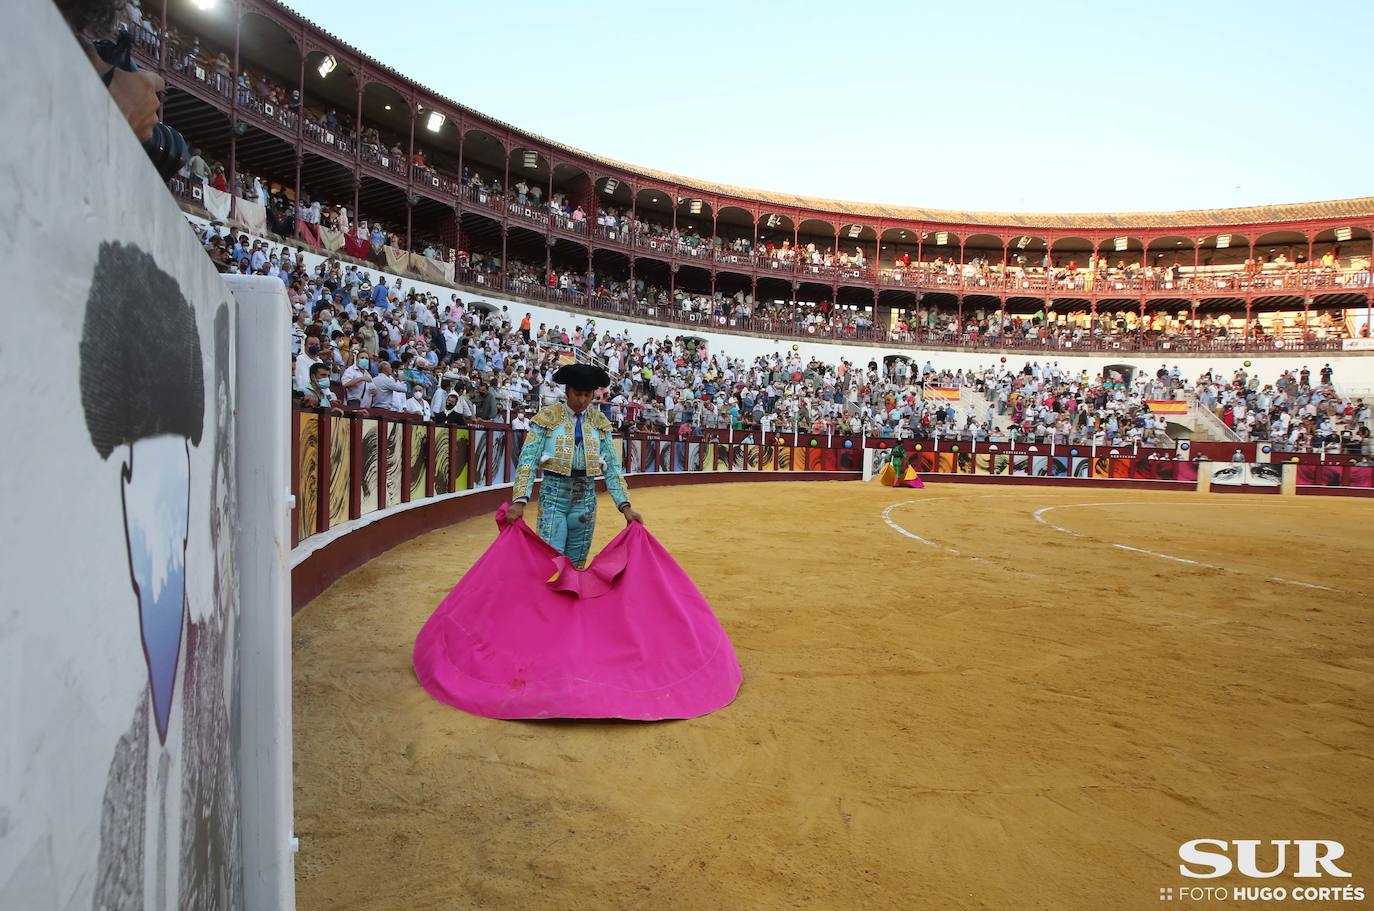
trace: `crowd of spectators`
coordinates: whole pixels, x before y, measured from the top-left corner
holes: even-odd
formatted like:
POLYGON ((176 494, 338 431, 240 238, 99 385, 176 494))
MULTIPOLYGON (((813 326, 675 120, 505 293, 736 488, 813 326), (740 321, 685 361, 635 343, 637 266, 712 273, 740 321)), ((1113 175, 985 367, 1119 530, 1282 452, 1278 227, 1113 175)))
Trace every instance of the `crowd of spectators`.
POLYGON ((1363 451, 1369 446, 1371 407, 1362 400, 1341 399, 1333 386, 1334 369, 1326 363, 1315 375, 1305 366, 1297 371, 1285 370, 1271 383, 1262 383, 1258 374, 1241 367, 1228 379, 1209 371, 1198 380, 1197 393, 1199 403, 1209 408, 1243 440, 1270 443, 1283 450, 1363 451))
POLYGON ((1109 445, 1171 445, 1163 418, 1147 411, 1146 400, 1196 398, 1245 438, 1269 440, 1293 449, 1356 447, 1368 434, 1369 406, 1335 396, 1331 373, 1282 375, 1266 386, 1244 370, 1223 383, 1211 371, 1191 382, 1176 367, 1130 377, 1063 370, 1056 363, 1029 362, 1014 370, 1001 363, 977 371, 943 370, 928 362, 919 368, 902 357, 859 365, 841 359, 829 364, 790 351, 751 359, 712 354, 700 339, 689 336, 636 340, 603 332, 589 316, 571 326, 532 324, 530 317, 462 302, 456 293, 443 302, 435 294, 355 264, 325 259, 310 269, 304 250, 224 234, 213 226, 201 233, 212 259, 242 263, 245 270, 281 279, 293 307, 293 384, 306 405, 402 412, 424 421, 459 424, 475 418, 524 426, 535 409, 559 399, 551 374, 571 357, 604 364, 615 380, 602 403, 617 426, 683 434, 727 427, 744 435, 775 432, 858 433, 897 438, 959 437, 1109 445), (924 394, 930 386, 971 390, 970 400, 985 398, 985 408, 924 394))

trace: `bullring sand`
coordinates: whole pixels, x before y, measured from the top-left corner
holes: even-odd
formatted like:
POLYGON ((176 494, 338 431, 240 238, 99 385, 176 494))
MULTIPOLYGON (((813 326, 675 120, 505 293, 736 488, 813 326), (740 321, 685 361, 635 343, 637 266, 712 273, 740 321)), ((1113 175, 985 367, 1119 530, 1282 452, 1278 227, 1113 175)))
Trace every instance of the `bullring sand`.
MULTIPOLYGON (((431 700, 413 679, 409 650, 423 621, 494 536, 490 519, 470 520, 401 545, 337 582, 294 618, 294 678, 298 896, 301 910, 552 909, 1058 909, 1062 911, 1159 907, 1159 887, 1179 884, 1177 846, 1190 838, 1330 838, 1344 842, 1353 883, 1374 886, 1374 744, 1369 715, 1374 656, 1370 612, 1373 502, 1347 499, 943 486, 912 493, 856 483, 776 483, 649 489, 634 496, 652 529, 694 579, 732 637, 745 674, 735 703, 706 718, 668 723, 502 722, 469 716, 431 700)), ((597 548, 622 525, 604 502, 597 548)))

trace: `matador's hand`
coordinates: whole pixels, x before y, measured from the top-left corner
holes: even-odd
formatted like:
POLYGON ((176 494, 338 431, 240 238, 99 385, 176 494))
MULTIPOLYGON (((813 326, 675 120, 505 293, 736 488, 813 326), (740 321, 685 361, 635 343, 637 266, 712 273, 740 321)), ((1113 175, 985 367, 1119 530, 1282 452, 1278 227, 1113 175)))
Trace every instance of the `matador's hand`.
POLYGON ((627 525, 633 522, 638 522, 643 523, 643 516, 627 503, 624 508, 620 510, 626 521, 627 525))
POLYGON ((525 507, 525 503, 512 503, 507 509, 505 516, 505 523, 512 524, 522 519, 525 507))

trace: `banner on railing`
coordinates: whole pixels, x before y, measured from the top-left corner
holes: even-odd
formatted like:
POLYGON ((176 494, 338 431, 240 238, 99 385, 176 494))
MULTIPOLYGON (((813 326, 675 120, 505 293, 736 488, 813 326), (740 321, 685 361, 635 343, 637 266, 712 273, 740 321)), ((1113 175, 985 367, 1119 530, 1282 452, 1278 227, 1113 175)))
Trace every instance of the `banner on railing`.
POLYGON ((336 252, 345 246, 345 237, 343 233, 339 231, 325 227, 321 227, 319 231, 321 246, 327 251, 332 252, 336 252))
POLYGON ((345 254, 361 259, 368 258, 371 252, 371 248, 370 241, 366 238, 356 237, 358 236, 350 234, 345 236, 344 245, 345 254))
POLYGON ((1162 415, 1175 415, 1180 416, 1188 414, 1189 410, 1188 402, 1184 400, 1146 400, 1146 407, 1152 413, 1162 415))
POLYGON ((224 221, 230 217, 233 199, 230 194, 206 185, 203 189, 203 204, 213 218, 224 221))
POLYGON ((234 219, 240 223, 251 232, 260 235, 266 233, 266 208, 260 203, 251 201, 238 197, 234 197, 232 210, 234 219))
POLYGON ((924 386, 923 398, 928 401, 939 401, 954 402, 960 400, 960 391, 959 387, 951 387, 929 386, 924 386))
POLYGON ((1343 350, 1365 351, 1374 351, 1374 338, 1368 337, 1360 338, 1347 338, 1342 340, 1342 346, 1343 350))
POLYGON ((410 255, 407 251, 388 245, 384 247, 386 268, 395 275, 409 271, 410 255))

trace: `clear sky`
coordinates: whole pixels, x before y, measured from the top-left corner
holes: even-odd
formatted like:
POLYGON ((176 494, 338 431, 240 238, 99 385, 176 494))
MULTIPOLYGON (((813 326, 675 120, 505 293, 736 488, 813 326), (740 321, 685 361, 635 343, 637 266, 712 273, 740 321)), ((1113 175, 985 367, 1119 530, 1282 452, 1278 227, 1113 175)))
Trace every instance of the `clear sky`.
POLYGON ((886 2, 609 2, 422 0, 288 0, 292 7, 362 51, 457 102, 540 135, 615 159, 710 181, 840 199, 958 209, 1074 212, 1225 207, 1374 195, 1374 1, 1073 3, 972 0, 886 2))

